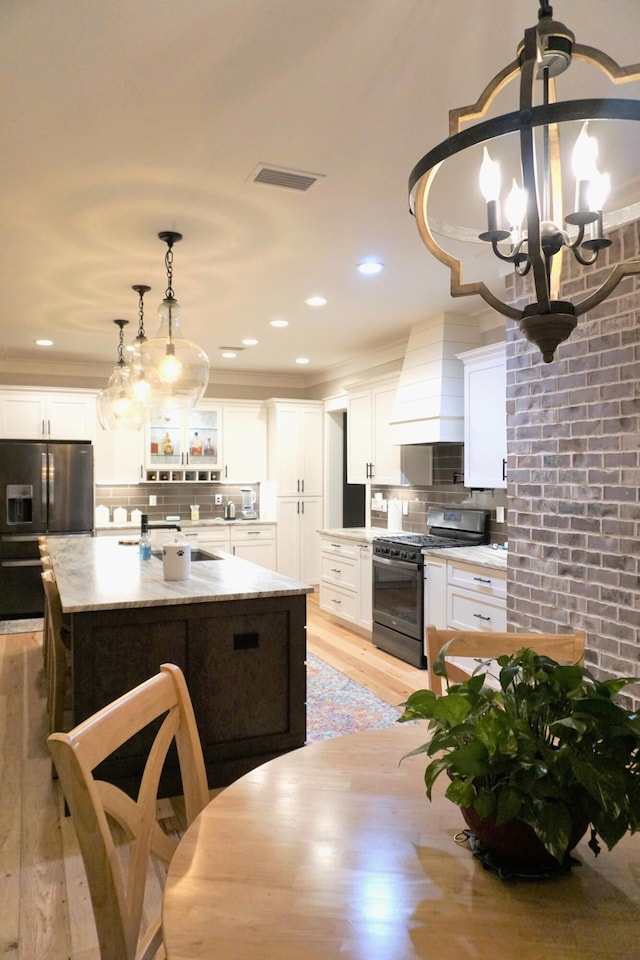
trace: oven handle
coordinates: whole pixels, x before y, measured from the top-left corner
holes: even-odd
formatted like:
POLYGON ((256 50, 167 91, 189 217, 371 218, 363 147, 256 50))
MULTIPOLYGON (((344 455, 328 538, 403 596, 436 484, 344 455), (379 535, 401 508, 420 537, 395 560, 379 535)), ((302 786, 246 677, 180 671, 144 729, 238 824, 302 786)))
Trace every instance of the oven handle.
POLYGON ((419 570, 422 565, 418 563, 396 559, 390 559, 378 556, 373 556, 373 564, 387 565, 390 566, 408 568, 408 569, 419 570))

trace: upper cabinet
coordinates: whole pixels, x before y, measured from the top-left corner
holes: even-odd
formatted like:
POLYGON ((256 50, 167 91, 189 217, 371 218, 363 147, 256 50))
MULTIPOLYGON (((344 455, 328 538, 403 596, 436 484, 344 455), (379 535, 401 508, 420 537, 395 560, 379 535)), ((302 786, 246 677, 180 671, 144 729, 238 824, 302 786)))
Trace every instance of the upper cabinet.
POLYGON ((398 484, 400 479, 401 447, 388 443, 389 422, 397 388, 397 381, 394 377, 393 381, 387 381, 368 387, 364 387, 349 394, 347 423, 348 437, 348 483, 398 484))
POLYGON ((388 485, 430 485, 432 481, 432 449, 426 445, 401 446, 390 442, 390 422, 398 381, 394 378, 356 389, 348 394, 347 441, 347 474, 349 483, 388 485))
POLYGON ((113 484, 135 484, 144 479, 144 460, 145 442, 144 431, 117 430, 104 431, 99 425, 96 430, 94 445, 94 468, 95 482, 102 485, 113 484))
POLYGON ((67 390, 40 392, 26 388, 22 390, 12 389, 0 391, 0 436, 4 439, 63 440, 93 440, 96 426, 95 395, 67 390))
POLYGON ((457 355, 464 362, 464 464, 465 486, 475 488, 507 488, 506 399, 506 343, 497 343, 457 355))
POLYGON ((204 400, 195 409, 169 412, 163 417, 150 420, 145 427, 146 445, 145 450, 146 480, 211 480, 220 478, 222 409, 219 404, 204 400))
POLYGON ((268 404, 268 478, 278 482, 277 496, 321 496, 323 491, 323 426, 324 404, 319 401, 302 401, 270 400, 268 404))
POLYGON ((229 403, 225 402, 223 408, 223 456, 221 480, 234 483, 261 482, 267 478, 267 416, 264 404, 245 402, 229 403))

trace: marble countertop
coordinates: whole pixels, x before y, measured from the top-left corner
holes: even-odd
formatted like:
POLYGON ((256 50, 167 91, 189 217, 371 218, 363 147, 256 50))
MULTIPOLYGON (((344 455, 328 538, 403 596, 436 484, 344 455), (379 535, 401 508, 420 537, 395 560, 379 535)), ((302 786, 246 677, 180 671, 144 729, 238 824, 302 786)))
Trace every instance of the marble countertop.
POLYGON ((380 527, 362 527, 358 528, 338 528, 320 529, 318 532, 320 536, 326 536, 338 539, 371 543, 375 539, 388 534, 395 535, 401 534, 404 531, 398 530, 390 530, 380 527))
POLYGON ((423 554, 436 557, 443 560, 454 560, 462 562, 471 563, 488 568, 506 572, 508 551, 501 548, 495 549, 487 544, 482 546, 430 549, 422 550, 423 554))
POLYGON ((223 551, 210 551, 221 559, 192 562, 190 578, 183 581, 164 581, 162 561, 153 557, 147 561, 140 560, 137 546, 119 544, 116 538, 51 538, 48 543, 64 613, 70 614, 95 610, 222 601, 313 593, 313 586, 289 578, 223 551))

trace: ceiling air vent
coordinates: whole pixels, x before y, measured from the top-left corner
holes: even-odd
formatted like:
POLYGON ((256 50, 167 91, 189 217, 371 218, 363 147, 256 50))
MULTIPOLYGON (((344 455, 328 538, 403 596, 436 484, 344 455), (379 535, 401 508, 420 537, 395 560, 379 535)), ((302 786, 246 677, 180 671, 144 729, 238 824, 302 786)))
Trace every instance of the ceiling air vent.
POLYGON ((254 182, 302 192, 306 192, 314 186, 319 179, 323 178, 324 174, 317 174, 261 164, 251 175, 250 180, 254 182))

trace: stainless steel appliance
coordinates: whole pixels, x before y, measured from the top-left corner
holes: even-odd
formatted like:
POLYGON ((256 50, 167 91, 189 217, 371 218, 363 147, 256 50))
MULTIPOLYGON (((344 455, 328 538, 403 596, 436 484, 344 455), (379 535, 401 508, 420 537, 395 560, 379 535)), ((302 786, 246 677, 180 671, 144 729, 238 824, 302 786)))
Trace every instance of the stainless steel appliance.
POLYGON ((424 612, 423 549, 480 545, 488 540, 488 511, 472 509, 429 507, 427 519, 429 534, 406 534, 384 535, 373 541, 373 598, 373 620, 372 637, 374 646, 424 670, 427 665, 424 649, 424 612))
POLYGON ((43 611, 43 591, 40 576, 41 567, 38 546, 38 535, 92 535, 94 511, 93 474, 93 446, 87 442, 50 442, 2 440, 0 444, 0 619, 40 616, 43 611))

